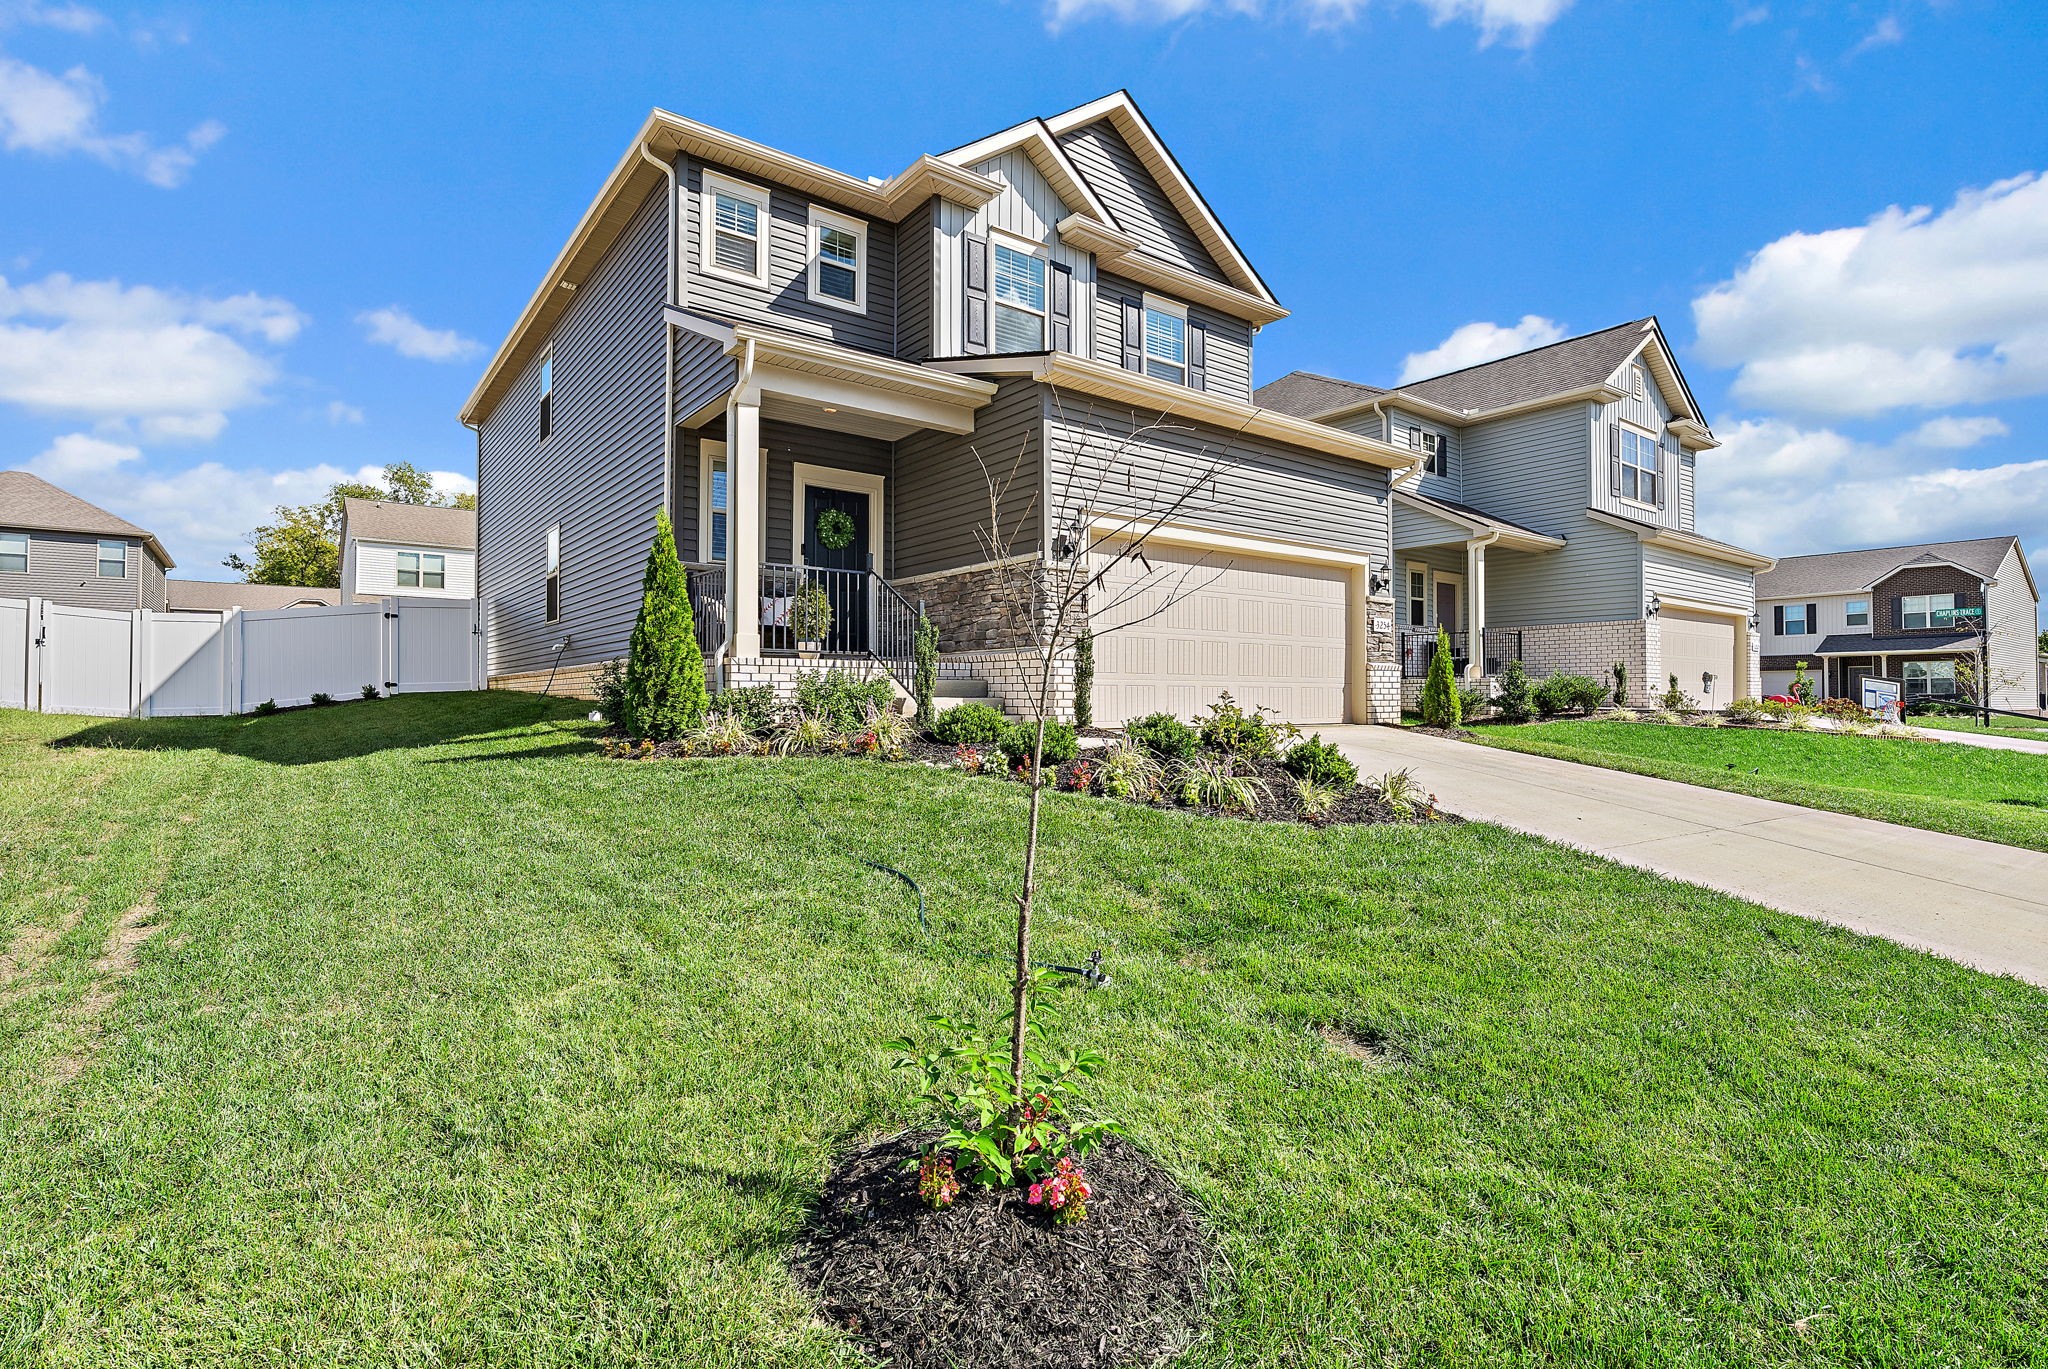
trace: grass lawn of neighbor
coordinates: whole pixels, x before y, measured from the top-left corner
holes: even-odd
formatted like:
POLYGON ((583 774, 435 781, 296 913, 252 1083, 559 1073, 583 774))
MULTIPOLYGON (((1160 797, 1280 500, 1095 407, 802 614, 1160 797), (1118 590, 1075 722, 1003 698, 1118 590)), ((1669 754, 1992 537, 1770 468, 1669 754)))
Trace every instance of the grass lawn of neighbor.
MULTIPOLYGON (((0 1364, 44 1366, 819 1366, 863 1363, 839 1331, 816 1320, 784 1263, 832 1158, 925 1119, 880 1047, 931 1012, 986 1015, 1002 993, 1004 948, 1025 797, 1020 787, 926 768, 840 760, 604 761, 577 704, 503 693, 412 697, 258 718, 109 722, 0 712, 0 1364), (902 886, 848 853, 903 866, 930 897, 929 938, 902 886)), ((1068 964, 1102 947, 1111 988, 1061 992, 1061 1040, 1107 1054, 1097 1101, 1202 1204, 1222 1256, 1211 1328, 1181 1365, 2040 1365, 2048 1346, 2048 1000, 2035 988, 1479 824, 1325 829, 1219 820, 1051 794, 1039 946, 1068 964), (1378 1044, 1369 1062, 1331 1048, 1324 1027, 1378 1044)), ((1699 732, 1698 744, 1809 747, 1824 739, 1699 732)))
POLYGON ((1747 794, 1760 797, 2039 850, 2048 850, 2048 756, 1915 740, 1735 727, 1712 728, 1588 720, 1477 729, 1472 736, 1483 744, 1747 794))
POLYGON ((1978 718, 1961 716, 1925 715, 1912 717, 1908 720, 1913 727, 2013 737, 2038 741, 2048 741, 2048 717, 2033 717, 1993 714, 1993 724, 1987 729, 1978 718))

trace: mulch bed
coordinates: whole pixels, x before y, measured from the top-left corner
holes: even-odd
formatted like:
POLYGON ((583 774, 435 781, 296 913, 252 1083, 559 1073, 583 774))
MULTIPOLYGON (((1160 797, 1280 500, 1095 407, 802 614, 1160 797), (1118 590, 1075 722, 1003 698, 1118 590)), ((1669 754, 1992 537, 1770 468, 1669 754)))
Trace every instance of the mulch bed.
POLYGON ((1123 1139, 1111 1137, 1085 1164, 1093 1194, 1086 1221, 1057 1228, 1013 1190, 965 1189, 949 1209, 933 1211, 918 1201, 915 1168, 905 1168, 935 1132, 900 1133, 852 1154, 831 1171, 812 1220, 790 1257, 795 1278, 815 1295, 823 1320, 855 1337, 879 1360, 904 1369, 1082 1369, 1153 1363, 1186 1349, 1197 1338, 1208 1309, 1211 1250, 1199 1210, 1164 1171, 1123 1139))

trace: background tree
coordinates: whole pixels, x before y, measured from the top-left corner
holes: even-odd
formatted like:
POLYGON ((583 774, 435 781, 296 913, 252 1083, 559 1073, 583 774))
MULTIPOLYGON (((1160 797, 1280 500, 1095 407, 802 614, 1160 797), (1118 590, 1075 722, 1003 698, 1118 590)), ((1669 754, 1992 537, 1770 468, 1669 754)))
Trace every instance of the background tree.
POLYGON ((660 741, 673 739, 701 722, 709 704, 702 653, 698 646, 685 576, 677 554, 668 514, 663 511, 656 514, 656 529, 643 576, 643 599, 632 635, 624 683, 623 724, 629 736, 660 741))
POLYGON ((2048 656, 2048 631, 2042 631, 2039 635, 2037 644, 2039 655, 2048 656))
POLYGON ((1445 729, 1455 729, 1463 719, 1454 670, 1451 645, 1445 628, 1440 623, 1438 637, 1421 694, 1420 705, 1422 721, 1427 726, 1445 729))
POLYGON ((274 511, 274 522, 257 527, 248 536, 252 555, 230 554, 222 564, 240 573, 246 583, 334 588, 339 586, 340 560, 339 542, 344 500, 354 498, 420 506, 475 509, 475 495, 442 496, 433 489, 432 476, 406 461, 385 465, 382 485, 356 481, 337 482, 319 502, 296 506, 278 506, 274 511))

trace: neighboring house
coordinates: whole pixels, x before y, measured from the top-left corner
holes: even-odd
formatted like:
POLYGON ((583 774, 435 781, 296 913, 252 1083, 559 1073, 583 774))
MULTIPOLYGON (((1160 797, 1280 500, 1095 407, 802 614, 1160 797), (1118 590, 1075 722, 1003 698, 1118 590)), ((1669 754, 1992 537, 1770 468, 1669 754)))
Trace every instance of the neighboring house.
POLYGON ((1254 334, 1284 311, 1133 101, 1122 92, 915 161, 887 181, 854 176, 659 110, 636 135, 482 376, 461 417, 477 430, 479 585, 494 685, 588 688, 599 664, 625 655, 656 511, 670 511, 697 607, 700 641, 726 684, 795 681, 788 607, 798 585, 824 585, 838 606, 826 651, 860 668, 909 676, 909 626, 921 600, 938 627, 948 678, 977 681, 1015 710, 1028 672, 1031 594, 1016 573, 1068 554, 1079 538, 1226 454, 1230 462, 1149 546, 1148 564, 1189 592, 1160 616, 1097 642, 1095 713, 1114 722, 1161 707, 1190 715, 1225 690, 1303 722, 1392 718, 1399 701, 1391 600, 1392 477, 1417 457, 1381 439, 1254 406, 1250 391, 1254 334), (1136 453, 1134 481, 1093 489, 1119 444, 1136 453), (992 530, 990 474, 1002 488, 992 530))
POLYGON ((344 499, 340 539, 340 603, 394 596, 470 599, 476 594, 477 516, 474 510, 351 498, 344 499))
POLYGON ((38 597, 63 603, 119 611, 165 608, 165 572, 175 564, 154 534, 89 503, 32 474, 20 471, 0 471, 0 597, 38 597))
POLYGON ((330 588, 169 579, 166 583, 168 608, 175 611, 222 612, 232 609, 265 610, 339 604, 340 590, 330 588))
POLYGON ((1491 679, 1518 654, 1534 676, 1563 671, 1608 678, 1616 662, 1627 666, 1631 700, 1648 704, 1675 676, 1681 691, 1710 708, 1759 692, 1754 577, 1772 558, 1700 536, 1695 530, 1697 453, 1717 446, 1655 318, 1647 318, 1391 389, 1294 372, 1258 389, 1257 403, 1414 450, 1422 464, 1394 486, 1393 534, 1405 694, 1417 696, 1439 625, 1448 631, 1462 676, 1491 679))
POLYGON ((1977 662, 1981 624, 1993 707, 2020 710, 2042 707, 2038 644, 2038 589, 2017 536, 1786 557, 1757 581, 1766 693, 1788 693, 1798 664, 1805 661, 1813 686, 1825 696, 1860 700, 1862 679, 1871 676, 1900 680, 1905 698, 1952 697, 1957 693, 1957 665, 1977 662))

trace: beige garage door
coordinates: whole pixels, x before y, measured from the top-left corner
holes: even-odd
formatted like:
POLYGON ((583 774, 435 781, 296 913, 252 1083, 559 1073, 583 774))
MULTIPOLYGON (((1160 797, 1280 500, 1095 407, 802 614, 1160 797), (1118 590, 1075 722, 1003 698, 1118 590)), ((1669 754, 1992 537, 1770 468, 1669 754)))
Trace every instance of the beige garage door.
POLYGON ((1677 675, 1680 690, 1710 708, 1722 708, 1732 701, 1740 687, 1736 667, 1736 622, 1732 619, 1665 609, 1657 616, 1665 675, 1677 675), (1710 686, 1703 684, 1703 673, 1714 677, 1710 686))
POLYGON ((1147 565, 1126 559, 1111 571, 1098 604, 1141 586, 1137 599, 1097 616, 1095 716, 1107 726, 1159 710, 1194 718, 1227 689, 1244 707, 1270 706, 1284 719, 1304 724, 1341 722, 1345 713, 1347 573, 1344 569, 1240 555, 1153 546, 1145 550, 1147 565), (1157 616, 1146 618, 1179 587, 1181 596, 1157 616), (1119 622, 1133 625, 1108 633, 1104 628, 1119 622))

